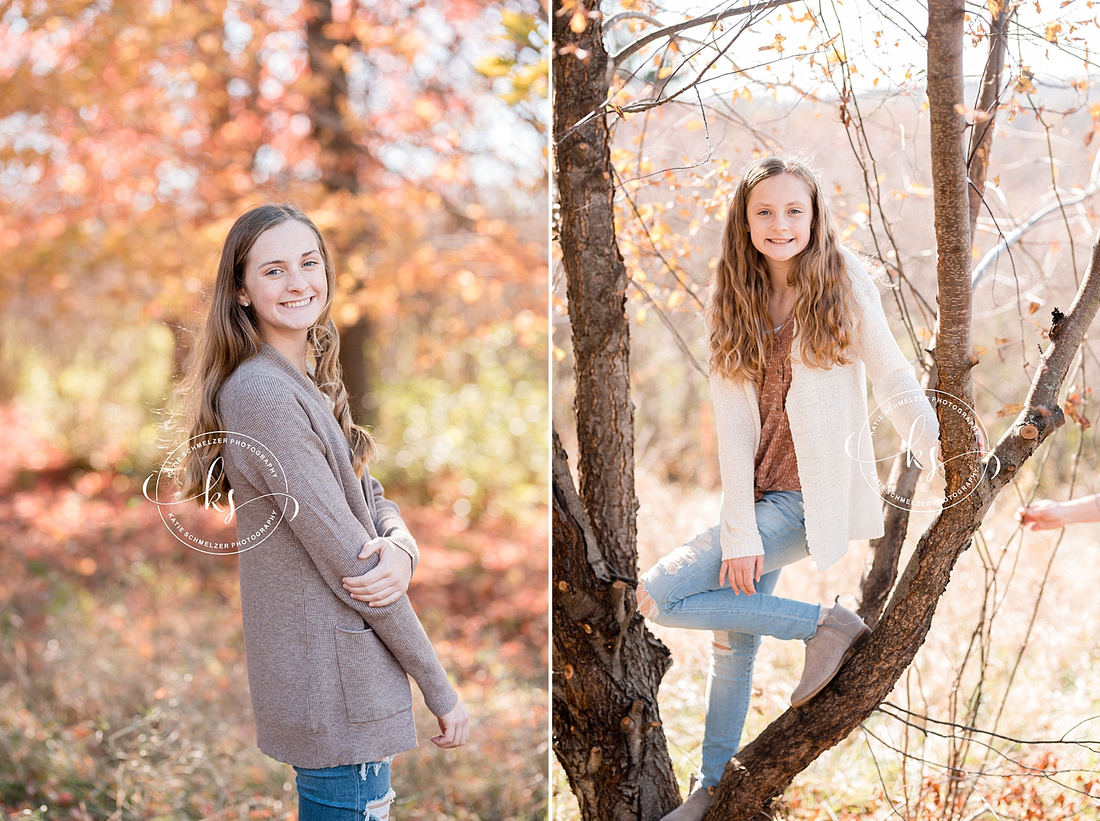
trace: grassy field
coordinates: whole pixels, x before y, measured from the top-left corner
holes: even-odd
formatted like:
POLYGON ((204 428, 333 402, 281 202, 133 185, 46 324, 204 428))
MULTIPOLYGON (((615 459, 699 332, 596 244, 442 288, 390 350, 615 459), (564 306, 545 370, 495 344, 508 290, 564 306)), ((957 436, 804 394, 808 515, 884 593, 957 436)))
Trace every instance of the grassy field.
MULTIPOLYGON (((1100 645, 1094 632, 1100 611, 1099 525, 1080 525, 1059 533, 1021 533, 1011 517, 1019 502, 1013 486, 1003 493, 972 548, 960 559, 923 647, 882 710, 797 777, 785 795, 786 815, 792 819, 1055 819, 1100 818, 1100 645), (936 722, 950 722, 999 734, 973 733, 936 722)), ((675 770, 683 794, 700 763, 703 698, 711 634, 650 626, 673 653, 674 664, 663 680, 659 702, 675 770)), ((644 474, 638 485, 640 566, 643 571, 685 539, 716 521, 720 494, 660 485, 644 474)), ((802 667, 802 643, 764 639, 754 675, 754 698, 743 739, 747 743, 786 708, 802 667)), ((857 542, 843 561, 821 574, 809 560, 784 570, 776 594, 829 604, 839 594, 841 603, 854 608, 864 551, 857 542)), ((554 819, 577 818, 576 806, 560 767, 554 762, 554 819)), ((911 532, 928 523, 928 515, 913 520, 911 532)))
MULTIPOLYGON (((206 556, 186 549, 167 532, 153 506, 139 497, 141 479, 105 471, 71 472, 58 462, 59 455, 26 433, 25 421, 0 408, 6 446, 0 452, 0 528, 4 571, 0 575, 0 817, 58 819, 292 819, 297 816, 292 769, 263 756, 256 747, 247 687, 235 558, 206 556)), ((426 740, 438 730, 419 697, 415 697, 421 748, 396 758, 394 818, 428 819, 534 819, 547 814, 547 603, 546 510, 534 510, 526 522, 489 521, 470 529, 443 511, 407 508, 403 511, 420 543, 423 561, 409 594, 473 718, 471 744, 459 750, 440 751, 426 740)))

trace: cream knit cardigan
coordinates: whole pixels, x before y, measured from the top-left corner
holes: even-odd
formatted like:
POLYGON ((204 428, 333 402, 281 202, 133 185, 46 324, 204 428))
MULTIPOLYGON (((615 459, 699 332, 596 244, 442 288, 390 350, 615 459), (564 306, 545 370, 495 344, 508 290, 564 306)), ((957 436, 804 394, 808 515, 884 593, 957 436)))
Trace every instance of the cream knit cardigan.
MULTIPOLYGON (((882 500, 862 473, 859 463, 850 454, 873 455, 867 406, 866 377, 870 376, 876 401, 880 404, 904 392, 921 391, 910 364, 901 352, 885 318, 877 289, 858 259, 845 248, 844 252, 857 310, 852 351, 858 359, 851 364, 824 369, 808 367, 798 357, 797 331, 791 354, 792 380, 786 403, 802 489, 808 547, 819 569, 826 570, 846 553, 849 540, 877 538, 883 534, 882 500)), ((723 492, 720 537, 723 560, 764 553, 754 514, 754 458, 759 444, 761 427, 757 391, 752 380, 733 380, 716 375, 710 379, 716 419, 720 468, 723 492)), ((908 450, 926 468, 939 439, 938 421, 929 401, 899 402, 884 410, 899 435, 915 434, 908 450)), ((873 464, 863 468, 873 474, 873 464)))

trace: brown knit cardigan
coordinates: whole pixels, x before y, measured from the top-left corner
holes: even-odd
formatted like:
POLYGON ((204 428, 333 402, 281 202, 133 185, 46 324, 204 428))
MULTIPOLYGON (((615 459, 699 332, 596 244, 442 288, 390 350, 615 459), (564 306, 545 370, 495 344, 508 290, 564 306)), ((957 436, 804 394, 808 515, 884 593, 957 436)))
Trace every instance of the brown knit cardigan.
POLYGON ((222 450, 226 477, 234 492, 239 540, 270 530, 261 542, 240 554, 241 601, 249 681, 260 750, 277 760, 307 769, 376 761, 416 746, 409 675, 416 680, 429 709, 439 717, 452 710, 458 699, 406 595, 384 608, 353 600, 342 586, 342 577, 359 575, 378 563, 377 554, 364 561, 356 558, 364 543, 377 536, 388 538, 418 561, 417 548, 395 504, 384 498, 381 485, 367 474, 362 481, 353 472, 350 447, 323 393, 281 354, 265 343, 260 353, 240 365, 218 393, 218 406, 228 433, 222 450))

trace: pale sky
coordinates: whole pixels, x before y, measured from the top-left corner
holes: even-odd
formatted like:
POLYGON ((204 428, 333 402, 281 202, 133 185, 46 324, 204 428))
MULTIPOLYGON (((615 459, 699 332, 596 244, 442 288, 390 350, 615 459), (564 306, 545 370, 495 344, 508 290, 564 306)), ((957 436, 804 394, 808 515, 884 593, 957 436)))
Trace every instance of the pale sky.
MULTIPOLYGON (((869 84, 878 75, 880 90, 885 82, 908 87, 922 85, 925 65, 924 34, 928 22, 925 3, 901 0, 805 0, 772 10, 750 31, 742 35, 735 48, 740 67, 765 66, 751 72, 756 79, 791 80, 805 86, 821 78, 820 70, 812 69, 799 46, 816 47, 843 30, 843 36, 831 45, 844 50, 849 62, 869 84), (815 31, 809 21, 794 21, 813 8, 829 32, 815 31), (775 43, 777 35, 782 35, 783 54, 767 47, 775 43), (882 31, 878 45, 875 41, 876 32, 882 31)), ((1034 35, 1013 38, 1008 59, 1015 76, 1021 65, 1029 67, 1039 88, 1049 84, 1061 87, 1087 76, 1094 82, 1100 80, 1100 2, 1048 0, 1029 0, 1017 10, 1018 23, 1034 35), (1050 35, 1065 39, 1071 54, 1042 39, 1050 26, 1050 35), (1085 65, 1086 52, 1092 65, 1085 65)), ((658 18, 668 24, 707 14, 726 7, 745 5, 741 0, 720 3, 691 0, 660 0, 658 18)), ((984 41, 971 48, 969 36, 963 64, 969 81, 980 77, 988 48, 984 41)), ((604 13, 609 17, 622 10, 622 2, 604 2, 604 13)), ((701 39, 708 38, 709 27, 700 27, 683 34, 701 39)), ((984 3, 974 4, 975 22, 988 16, 984 3)), ((742 17, 733 17, 725 25, 725 32, 736 30, 742 17)), ((718 79, 711 87, 721 94, 722 80, 718 79)), ((651 44, 647 54, 654 55, 660 43, 651 44)))

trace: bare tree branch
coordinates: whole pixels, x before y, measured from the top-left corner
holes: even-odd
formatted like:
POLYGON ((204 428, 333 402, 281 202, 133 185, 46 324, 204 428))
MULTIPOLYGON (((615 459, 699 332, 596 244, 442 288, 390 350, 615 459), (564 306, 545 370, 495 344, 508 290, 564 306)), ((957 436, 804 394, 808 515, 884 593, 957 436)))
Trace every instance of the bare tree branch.
POLYGON ((1008 26, 1019 4, 1005 2, 992 6, 993 12, 990 24, 990 47, 983 72, 980 95, 976 108, 976 116, 967 158, 970 186, 969 212, 972 238, 980 207, 989 165, 988 158, 994 131, 996 110, 999 105, 1002 88, 1001 78, 1005 57, 1008 26))
POLYGON ((671 334, 676 345, 690 365, 704 378, 709 378, 709 373, 697 360, 690 348, 663 309, 644 288, 632 281, 631 286, 639 292, 658 316, 671 334))
POLYGON ((614 55, 610 57, 607 82, 610 87, 615 72, 624 60, 654 41, 664 38, 674 39, 679 32, 705 25, 713 24, 727 18, 747 14, 752 15, 780 6, 789 5, 790 0, 764 0, 760 2, 751 2, 745 6, 727 9, 667 26, 648 33, 614 55))
POLYGON ((988 272, 998 257, 1008 250, 1045 217, 1068 206, 1085 201, 1100 191, 1100 153, 1098 153, 1092 168, 1088 184, 1080 193, 1063 200, 1058 200, 1040 208, 1002 238, 1000 242, 986 253, 973 269, 971 276, 971 287, 975 288, 988 272))

